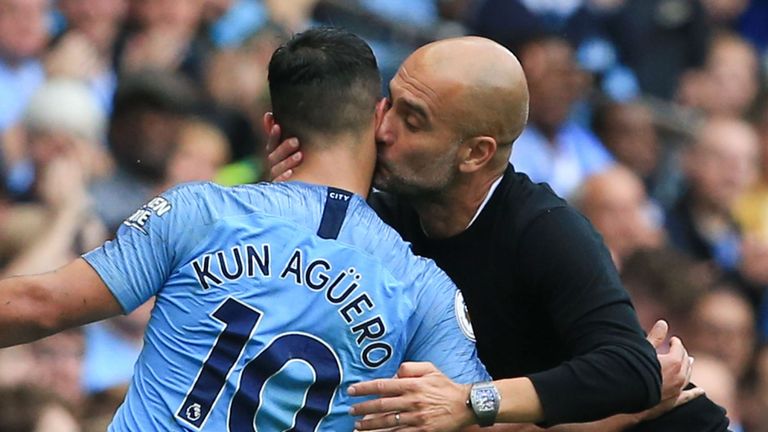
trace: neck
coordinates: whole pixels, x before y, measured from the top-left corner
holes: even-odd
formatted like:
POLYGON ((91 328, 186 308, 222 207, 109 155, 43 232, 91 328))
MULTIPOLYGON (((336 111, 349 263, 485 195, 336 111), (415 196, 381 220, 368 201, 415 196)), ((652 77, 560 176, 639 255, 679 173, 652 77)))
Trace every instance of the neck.
MULTIPOLYGON (((304 158, 300 166, 296 167, 290 179, 309 183, 330 186, 342 189, 367 197, 370 191, 375 161, 375 149, 373 131, 362 135, 347 135, 321 138, 326 142, 333 142, 330 147, 322 149, 311 148, 304 152, 304 158), (366 140, 370 145, 360 144, 361 140, 366 140)), ((310 143, 307 147, 313 147, 310 143)))
POLYGON ((503 175, 503 171, 479 172, 461 179, 441 193, 429 196, 420 197, 411 199, 411 203, 418 214, 423 229, 429 238, 447 238, 457 235, 466 230, 488 194, 493 183, 503 175))

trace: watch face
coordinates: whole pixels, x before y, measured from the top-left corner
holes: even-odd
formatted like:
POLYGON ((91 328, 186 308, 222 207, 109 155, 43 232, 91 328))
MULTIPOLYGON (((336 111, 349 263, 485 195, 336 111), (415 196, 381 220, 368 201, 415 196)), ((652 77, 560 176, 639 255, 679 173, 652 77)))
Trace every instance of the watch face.
POLYGON ((490 388, 482 388, 476 390, 476 409, 480 411, 491 411, 495 409, 496 403, 495 393, 494 389, 490 388))

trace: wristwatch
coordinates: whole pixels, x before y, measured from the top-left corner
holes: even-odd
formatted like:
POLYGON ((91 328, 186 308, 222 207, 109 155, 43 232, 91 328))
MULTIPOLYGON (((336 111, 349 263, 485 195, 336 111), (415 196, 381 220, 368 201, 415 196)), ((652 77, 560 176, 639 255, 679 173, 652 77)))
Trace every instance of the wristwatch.
POLYGON ((480 382, 472 385, 470 389, 469 398, 466 403, 468 407, 472 409, 478 421, 478 425, 482 427, 492 426, 495 422, 500 406, 501 396, 495 385, 491 382, 480 382))

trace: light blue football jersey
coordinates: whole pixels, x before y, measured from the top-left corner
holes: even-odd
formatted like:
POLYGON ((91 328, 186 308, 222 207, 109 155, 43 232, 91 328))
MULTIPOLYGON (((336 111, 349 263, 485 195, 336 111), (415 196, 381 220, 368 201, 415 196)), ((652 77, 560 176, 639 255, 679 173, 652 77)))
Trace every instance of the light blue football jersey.
POLYGON ((364 399, 350 397, 345 391, 350 384, 364 380, 393 377, 402 361, 430 361, 455 381, 465 383, 489 379, 477 356, 461 299, 453 283, 432 261, 415 256, 396 232, 384 224, 360 196, 329 187, 294 182, 225 188, 207 182, 181 186, 153 199, 125 221, 114 240, 83 256, 95 269, 127 313, 155 296, 155 304, 128 394, 114 419, 109 431, 352 431, 354 419, 347 414, 349 406, 364 399))

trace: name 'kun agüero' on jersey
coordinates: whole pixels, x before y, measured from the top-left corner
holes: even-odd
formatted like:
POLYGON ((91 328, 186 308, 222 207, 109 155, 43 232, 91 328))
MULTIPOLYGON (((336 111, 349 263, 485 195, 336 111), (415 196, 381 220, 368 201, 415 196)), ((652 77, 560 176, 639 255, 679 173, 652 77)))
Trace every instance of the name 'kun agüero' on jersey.
MULTIPOLYGON (((386 325, 379 314, 374 314, 375 304, 366 291, 357 292, 363 276, 353 267, 334 272, 334 266, 325 258, 316 258, 307 263, 301 250, 297 248, 282 268, 278 278, 292 281, 297 285, 303 286, 316 293, 324 293, 325 300, 338 308, 338 312, 355 336, 356 344, 362 348, 361 358, 367 367, 376 368, 385 363, 392 355, 393 348, 387 343, 379 340, 387 333, 386 325)), ((272 274, 270 244, 265 243, 258 247, 252 244, 237 245, 228 251, 221 250, 196 258, 191 264, 196 278, 202 289, 207 290, 213 286, 220 287, 225 280, 234 281, 244 276, 251 278, 259 277, 270 278, 272 274), (227 263, 233 263, 232 268, 227 263)))

